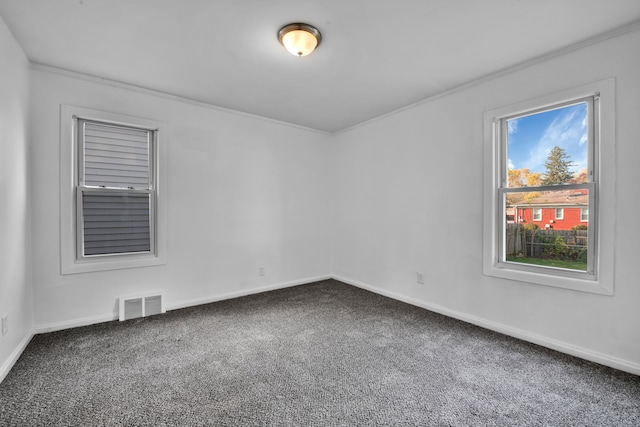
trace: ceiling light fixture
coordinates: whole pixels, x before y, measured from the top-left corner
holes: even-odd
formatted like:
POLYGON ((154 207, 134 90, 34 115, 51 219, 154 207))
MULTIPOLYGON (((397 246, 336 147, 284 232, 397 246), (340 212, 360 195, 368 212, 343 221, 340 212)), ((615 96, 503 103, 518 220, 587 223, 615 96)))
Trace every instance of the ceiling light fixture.
POLYGON ((318 29, 308 24, 302 23, 292 23, 281 28, 278 33, 278 38, 281 44, 292 54, 300 57, 305 56, 313 52, 320 43, 322 36, 318 29))

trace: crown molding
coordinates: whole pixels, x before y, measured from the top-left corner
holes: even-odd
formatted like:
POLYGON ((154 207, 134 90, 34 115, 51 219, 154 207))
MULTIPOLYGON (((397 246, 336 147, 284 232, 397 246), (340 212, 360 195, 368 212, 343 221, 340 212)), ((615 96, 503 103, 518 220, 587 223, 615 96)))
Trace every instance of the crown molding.
POLYGON ((582 49, 632 32, 640 30, 640 20, 633 23, 616 29, 564 47, 554 51, 525 61, 470 81, 449 89, 445 90, 421 100, 364 121, 349 127, 333 132, 334 135, 344 133, 383 119, 420 106, 448 96, 483 84, 518 71, 582 49))
POLYGON ((263 121, 269 123, 325 135, 330 135, 331 133, 325 131, 267 117, 228 108, 165 92, 147 88, 140 86, 83 73, 35 62, 29 62, 29 68, 33 71, 55 74, 77 79, 105 85, 127 90, 134 92, 187 104, 213 110, 246 118, 263 121))

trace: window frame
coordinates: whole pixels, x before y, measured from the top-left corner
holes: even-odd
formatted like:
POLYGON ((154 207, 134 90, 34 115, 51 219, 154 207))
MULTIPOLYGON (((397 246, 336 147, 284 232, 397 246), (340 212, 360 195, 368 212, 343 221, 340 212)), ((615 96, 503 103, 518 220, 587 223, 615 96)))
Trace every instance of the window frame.
POLYGON ((583 222, 588 222, 589 220, 589 209, 587 208, 581 208, 580 215, 580 221, 583 222), (586 211, 586 215, 585 214, 586 211), (586 217, 586 220, 585 218, 586 217))
POLYGON ((532 221, 541 222, 543 218, 542 208, 541 207, 535 208, 536 207, 532 208, 532 221))
POLYGON ((76 142, 78 175, 76 189, 76 258, 81 261, 101 257, 121 257, 135 254, 140 255, 146 254, 155 255, 157 249, 155 243, 156 230, 155 226, 156 202, 156 158, 155 154, 158 136, 158 128, 145 128, 137 126, 116 124, 82 118, 75 116, 73 121, 76 128, 76 142), (83 197, 86 194, 145 194, 149 196, 149 219, 150 251, 120 252, 105 254, 85 255, 85 218, 83 214, 83 197), (147 149, 149 178, 145 189, 131 187, 127 188, 121 187, 112 187, 92 186, 87 184, 85 178, 86 136, 84 130, 85 124, 96 124, 103 127, 113 127, 121 129, 147 132, 149 136, 147 149))
MULTIPOLYGON (((485 140, 484 220, 483 273, 490 276, 543 285, 607 295, 613 295, 613 250, 603 250, 603 248, 613 248, 614 232, 615 162, 615 79, 608 79, 485 112, 484 116, 485 140), (589 230, 590 235, 589 270, 585 272, 541 266, 534 266, 504 261, 501 242, 504 237, 504 224, 500 216, 504 209, 504 194, 513 191, 531 191, 531 188, 505 188, 505 180, 506 150, 503 145, 507 119, 578 103, 591 97, 597 100, 592 111, 593 123, 593 140, 590 144, 589 157, 593 174, 590 178, 591 183, 571 185, 589 189, 589 207, 593 212, 590 219, 589 230), (601 149, 606 143, 606 150, 601 149)), ((540 186, 537 191, 560 190, 559 186, 540 186)))
POLYGON ((70 274, 140 267, 166 264, 166 199, 162 191, 165 187, 166 177, 164 171, 166 144, 165 124, 160 121, 66 105, 61 105, 60 122, 60 194, 61 248, 61 274, 70 274), (153 136, 149 150, 150 172, 150 188, 146 190, 105 188, 83 186, 82 143, 78 126, 81 121, 93 122, 110 125, 147 130, 152 132, 153 136), (81 199, 83 192, 105 192, 141 192, 150 194, 150 217, 151 251, 92 255, 83 255, 81 199))
POLYGON ((556 207, 555 209, 554 218, 556 220, 563 220, 564 218, 564 208, 560 208, 556 207), (560 212, 560 214, 557 213, 560 212))
MULTIPOLYGON (((589 205, 595 205, 597 186, 593 183, 597 182, 598 170, 596 163, 595 148, 598 144, 599 138, 598 131, 599 91, 592 94, 522 111, 512 114, 505 114, 494 118, 494 125, 496 133, 494 142, 500 155, 500 162, 496 166, 498 170, 498 211, 506 208, 504 200, 507 193, 536 191, 540 192, 551 191, 562 191, 568 189, 587 189, 589 193, 589 205), (543 185, 522 187, 508 187, 508 161, 507 136, 508 120, 547 112, 582 103, 587 103, 587 118, 589 131, 587 135, 588 143, 588 164, 587 169, 588 183, 582 184, 543 185)), ((520 264, 513 261, 506 261, 503 251, 504 237, 505 230, 502 223, 498 223, 498 263, 500 268, 506 268, 590 280, 594 280, 596 276, 596 258, 597 254, 596 235, 597 224, 589 228, 587 259, 588 266, 586 272, 581 271, 528 264, 520 264)), ((551 206, 532 207, 532 221, 541 223, 544 219, 544 209, 554 209, 553 215, 555 219, 555 208, 551 206), (540 215, 536 220, 536 211, 539 211, 540 215)), ((550 228, 549 223, 544 228, 550 228)))

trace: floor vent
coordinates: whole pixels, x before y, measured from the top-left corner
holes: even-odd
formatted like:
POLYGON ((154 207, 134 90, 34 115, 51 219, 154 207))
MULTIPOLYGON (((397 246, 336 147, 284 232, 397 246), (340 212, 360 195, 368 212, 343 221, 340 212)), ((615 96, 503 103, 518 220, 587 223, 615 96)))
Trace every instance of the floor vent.
POLYGON ((149 316, 158 314, 165 313, 163 293, 153 293, 151 294, 122 297, 119 298, 119 320, 122 321, 149 316))

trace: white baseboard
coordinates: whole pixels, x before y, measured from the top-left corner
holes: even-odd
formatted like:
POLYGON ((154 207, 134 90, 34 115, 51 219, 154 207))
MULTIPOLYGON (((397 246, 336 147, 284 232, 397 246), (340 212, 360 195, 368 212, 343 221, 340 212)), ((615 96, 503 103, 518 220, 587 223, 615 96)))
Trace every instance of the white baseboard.
POLYGON ((330 275, 306 278, 282 283, 253 288, 245 290, 218 295, 181 301, 176 303, 168 304, 166 307, 168 311, 220 301, 260 293, 311 283, 324 280, 331 279, 330 275))
MULTIPOLYGON (((271 285, 218 295, 186 300, 174 303, 165 303, 165 307, 167 311, 199 305, 269 291, 279 289, 330 279, 331 275, 312 277, 271 285)), ((34 334, 45 333, 111 321, 118 320, 119 314, 116 312, 83 318, 69 320, 36 326, 34 329, 34 334)))
POLYGON ((9 372, 15 364, 35 334, 31 332, 25 335, 25 336, 19 344, 14 350, 9 357, 0 367, 0 384, 3 381, 9 372))
POLYGON ((69 320, 36 326, 34 329, 34 334, 46 333, 56 331, 73 328, 117 320, 118 318, 118 313, 110 313, 83 318, 69 320))
POLYGON ((494 331, 548 348, 623 371, 640 376, 640 364, 597 352, 550 338, 471 315, 460 312, 435 304, 430 303, 389 291, 338 275, 332 275, 333 279, 400 301, 416 306, 494 331))

